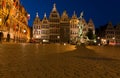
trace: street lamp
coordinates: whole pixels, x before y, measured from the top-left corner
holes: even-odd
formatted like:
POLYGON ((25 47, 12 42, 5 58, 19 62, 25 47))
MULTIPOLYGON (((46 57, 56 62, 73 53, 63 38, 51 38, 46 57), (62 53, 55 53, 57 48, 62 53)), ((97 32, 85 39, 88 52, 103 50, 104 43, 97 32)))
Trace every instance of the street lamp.
POLYGON ((38 38, 38 36, 35 37, 38 38))
POLYGON ((2 25, 2 18, 0 18, 0 25, 2 25))
POLYGON ((100 39, 100 37, 97 37, 97 39, 100 39))
POLYGON ((115 37, 111 38, 113 39, 113 43, 115 46, 115 37))
POLYGON ((115 40, 115 37, 111 38, 114 40, 115 40))
POLYGON ((1 17, 0 19, 0 23, 2 21, 1 17))
POLYGON ((26 33, 26 30, 24 28, 23 32, 26 33))
POLYGON ((60 39, 60 36, 57 36, 58 39, 60 39))
POLYGON ((57 38, 59 41, 60 42, 59 38, 60 40, 60 36, 57 36, 57 38))

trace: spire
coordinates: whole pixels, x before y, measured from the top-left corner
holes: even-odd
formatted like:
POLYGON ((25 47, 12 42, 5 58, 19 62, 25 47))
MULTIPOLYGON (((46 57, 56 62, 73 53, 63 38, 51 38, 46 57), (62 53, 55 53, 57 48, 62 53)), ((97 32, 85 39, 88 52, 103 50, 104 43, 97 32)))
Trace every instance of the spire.
POLYGON ((54 2, 53 6, 53 10, 51 11, 56 11, 56 4, 54 2))
POLYGON ((77 17, 76 13, 75 12, 74 10, 74 14, 72 16, 73 19, 76 19, 77 17))
POLYGON ((76 14, 74 10, 74 12, 74 17, 76 14))
POLYGON ((66 10, 62 12, 64 13, 61 15, 65 16, 67 14, 66 10))
POLYGON ((64 11, 65 15, 67 13, 65 9, 64 11))
POLYGON ((93 23, 93 20, 90 18, 88 23, 93 23))
POLYGON ((39 17, 38 12, 36 13, 36 17, 39 17))
POLYGON ((80 19, 84 18, 83 17, 84 12, 82 11, 80 15, 80 19))
MULTIPOLYGON (((92 19, 90 18, 88 23, 88 27, 94 30, 95 30, 95 26, 92 19)), ((94 33, 95 33, 95 32, 94 31, 94 33)))
POLYGON ((44 13, 44 17, 46 18, 46 13, 44 13))

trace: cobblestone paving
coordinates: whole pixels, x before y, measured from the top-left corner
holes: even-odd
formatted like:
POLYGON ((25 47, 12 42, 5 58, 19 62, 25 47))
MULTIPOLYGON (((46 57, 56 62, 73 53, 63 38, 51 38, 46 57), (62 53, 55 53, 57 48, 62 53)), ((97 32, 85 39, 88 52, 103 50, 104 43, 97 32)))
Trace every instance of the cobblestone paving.
MULTIPOLYGON (((120 60, 115 58, 107 57, 103 56, 91 49, 88 49, 84 47, 81 47, 77 49, 75 49, 75 46, 68 45, 64 46, 65 45, 49 44, 45 45, 35 44, 0 44, 0 78, 120 78, 120 60)), ((107 49, 109 49, 108 47, 107 49)), ((103 49, 102 51, 104 51, 103 49)), ((118 56, 120 56, 119 54, 118 56)))

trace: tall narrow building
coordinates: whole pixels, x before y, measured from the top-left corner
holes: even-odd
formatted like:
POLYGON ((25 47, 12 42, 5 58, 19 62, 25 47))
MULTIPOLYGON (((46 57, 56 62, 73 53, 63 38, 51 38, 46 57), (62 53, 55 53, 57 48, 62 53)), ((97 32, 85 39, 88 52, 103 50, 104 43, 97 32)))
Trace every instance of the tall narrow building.
POLYGON ((85 37, 88 31, 88 25, 85 19, 83 17, 82 21, 83 27, 83 36, 85 37))
POLYGON ((73 43, 75 43, 73 42, 77 40, 75 40, 76 38, 77 36, 78 38, 78 30, 79 30, 78 26, 77 26, 79 21, 75 12, 74 10, 74 14, 73 14, 71 19, 70 22, 70 42, 73 43))
POLYGON ((45 42, 46 43, 47 42, 48 44, 49 40, 49 22, 46 16, 46 12, 44 15, 43 21, 42 19, 41 32, 41 37, 43 44, 45 42))
POLYGON ((54 3, 53 8, 50 14, 49 18, 49 22, 50 28, 49 27, 50 31, 50 42, 55 43, 60 42, 60 17, 58 12, 56 8, 56 3, 55 5, 54 3))
POLYGON ((93 32, 94 35, 95 33, 95 26, 91 18, 88 23, 88 31, 90 28, 93 32))
MULTIPOLYGON (((120 45, 120 24, 118 24, 115 29, 115 35, 116 45, 120 45)), ((113 37, 113 39, 114 39, 114 38, 113 37)))
POLYGON ((33 40, 36 42, 41 42, 41 23, 38 13, 36 13, 36 16, 33 23, 33 40))
POLYGON ((113 24, 112 26, 112 22, 109 22, 106 28, 105 33, 105 38, 102 39, 103 45, 104 43, 105 42, 109 42, 110 45, 115 45, 115 30, 113 24))
POLYGON ((70 39, 70 24, 69 20, 70 22, 68 15, 66 11, 64 11, 61 17, 60 24, 60 34, 61 42, 64 43, 69 43, 70 39))

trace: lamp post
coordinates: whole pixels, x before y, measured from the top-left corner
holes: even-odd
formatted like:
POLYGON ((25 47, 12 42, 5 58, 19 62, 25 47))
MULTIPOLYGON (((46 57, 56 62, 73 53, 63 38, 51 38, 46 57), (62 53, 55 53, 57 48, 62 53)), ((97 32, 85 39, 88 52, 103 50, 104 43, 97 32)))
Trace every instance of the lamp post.
POLYGON ((0 17, 0 24, 1 26, 2 19, 0 17))
POLYGON ((2 19, 0 17, 0 28, 2 24, 2 19))
POLYGON ((59 41, 60 44, 60 36, 57 36, 57 38, 59 41))
POLYGON ((101 42, 100 37, 97 37, 97 42, 99 47, 101 44, 101 42))
MULTIPOLYGON (((23 30, 24 36, 25 37, 27 31, 26 30, 26 29, 23 30)), ((25 40, 26 42, 26 37, 25 40)))
POLYGON ((115 37, 111 38, 113 39, 113 45, 115 45, 115 37))
POLYGON ((23 32, 26 33, 26 30, 24 28, 23 32))
POLYGON ((0 18, 0 44, 2 41, 2 33, 1 28, 2 22, 2 18, 0 18))

